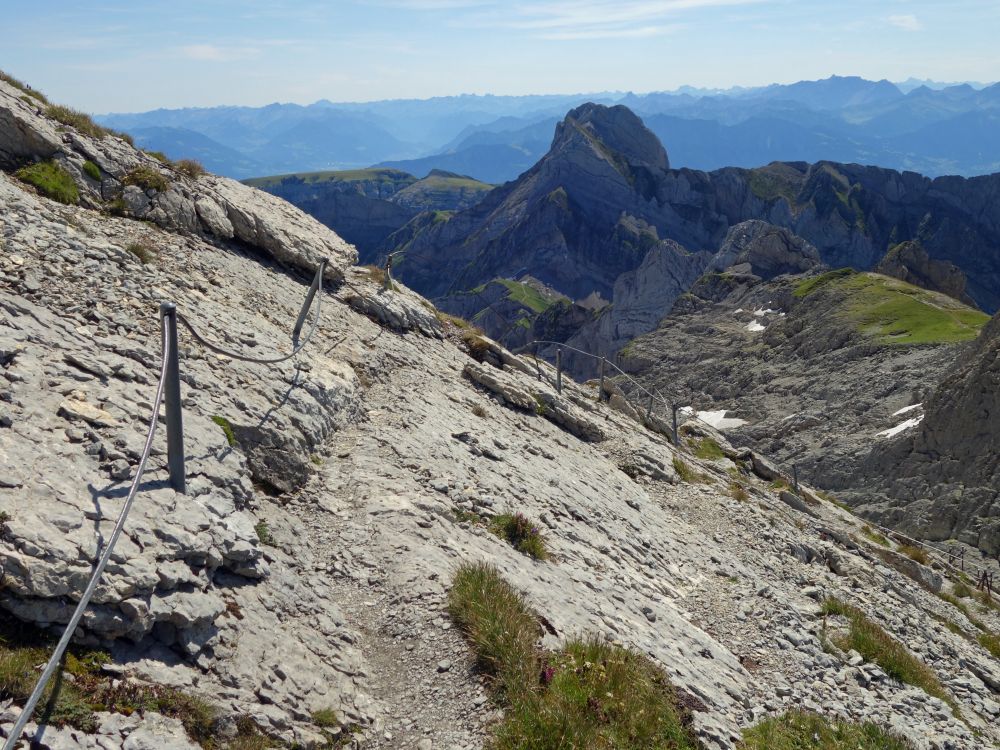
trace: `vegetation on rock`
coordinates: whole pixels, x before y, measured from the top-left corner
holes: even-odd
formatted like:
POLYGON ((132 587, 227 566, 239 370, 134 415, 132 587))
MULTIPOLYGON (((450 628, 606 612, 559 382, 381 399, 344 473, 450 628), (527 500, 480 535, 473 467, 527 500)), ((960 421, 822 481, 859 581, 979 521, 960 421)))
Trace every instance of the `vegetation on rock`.
POLYGON ((702 747, 691 728, 690 710, 683 706, 675 689, 663 671, 643 655, 595 637, 572 637, 560 652, 546 652, 537 648, 539 621, 522 598, 491 565, 465 563, 458 569, 449 598, 449 613, 471 643, 481 667, 491 676, 497 697, 506 709, 503 719, 496 725, 491 747, 500 750, 578 748, 616 748, 622 750, 688 750, 702 747))
POLYGON ((154 190, 158 192, 164 192, 169 186, 169 180, 165 176, 155 169, 149 166, 140 166, 133 169, 125 175, 123 182, 127 185, 132 185, 137 186, 144 190, 154 190))
POLYGON ((69 204, 75 204, 79 202, 79 191, 71 175, 54 161, 49 161, 30 165, 22 168, 16 172, 16 176, 23 181, 34 186, 45 196, 62 203, 69 204))
POLYGON ((519 513, 503 513, 494 517, 490 525, 490 530, 497 535, 505 539, 517 550, 528 556, 538 560, 546 560, 549 556, 545 538, 538 525, 523 514, 519 513))
POLYGON ((832 719, 802 710, 794 710, 769 718, 744 731, 739 750, 912 750, 914 746, 910 742, 871 722, 855 723, 836 718, 832 719))

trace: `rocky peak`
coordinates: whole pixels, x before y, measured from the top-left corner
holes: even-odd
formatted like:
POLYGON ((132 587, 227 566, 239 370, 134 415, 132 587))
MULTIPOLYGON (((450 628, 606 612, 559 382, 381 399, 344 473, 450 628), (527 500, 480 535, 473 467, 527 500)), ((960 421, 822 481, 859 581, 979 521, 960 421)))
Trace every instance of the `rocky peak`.
POLYGON ((971 306, 975 306, 975 301, 966 293, 967 277, 961 269, 949 261, 932 259, 919 241, 907 241, 892 247, 876 268, 877 272, 903 280, 920 287, 940 292, 971 306))
POLYGON ((669 161, 666 151, 658 139, 630 109, 621 105, 610 107, 592 103, 587 103, 570 111, 562 122, 557 125, 550 153, 556 153, 579 144, 581 137, 587 145, 626 163, 631 166, 641 166, 663 170, 669 169, 669 161))
POLYGON ((795 274, 813 270, 822 265, 818 250, 807 241, 788 230, 759 220, 749 220, 733 226, 728 232, 725 240, 711 263, 710 269, 719 272, 728 270, 739 273, 749 273, 767 280, 783 274, 795 274))

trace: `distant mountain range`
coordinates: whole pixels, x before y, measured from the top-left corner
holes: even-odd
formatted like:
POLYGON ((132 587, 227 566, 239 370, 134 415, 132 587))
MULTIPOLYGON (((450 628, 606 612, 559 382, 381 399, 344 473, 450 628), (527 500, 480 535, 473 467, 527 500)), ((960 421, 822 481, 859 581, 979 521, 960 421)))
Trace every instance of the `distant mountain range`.
POLYGON ((492 184, 513 180, 543 156, 551 144, 555 123, 570 109, 587 102, 630 107, 662 141, 670 144, 674 166, 710 170, 728 166, 757 167, 775 160, 834 161, 882 166, 934 176, 953 174, 968 176, 1000 172, 1000 84, 941 84, 911 79, 900 84, 837 76, 826 79, 748 89, 708 90, 685 88, 672 92, 537 96, 465 96, 339 104, 323 100, 310 105, 274 104, 259 108, 241 107, 165 110, 134 114, 109 114, 97 118, 102 124, 132 133, 143 147, 164 152, 171 158, 198 157, 213 171, 236 177, 377 166, 397 168, 421 177, 436 169, 463 174, 492 184))

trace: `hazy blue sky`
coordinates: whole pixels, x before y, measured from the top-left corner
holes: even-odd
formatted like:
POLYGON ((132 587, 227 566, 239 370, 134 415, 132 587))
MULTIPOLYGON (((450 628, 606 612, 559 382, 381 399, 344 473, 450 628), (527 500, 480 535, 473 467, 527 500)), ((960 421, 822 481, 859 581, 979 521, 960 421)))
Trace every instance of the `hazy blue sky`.
POLYGON ((347 101, 473 93, 519 94, 665 90, 684 85, 723 87, 820 78, 835 74, 901 80, 908 77, 992 81, 1000 79, 1000 59, 995 50, 1000 28, 1000 3, 996 0, 660 0, 330 0, 175 0, 169 3, 146 0, 49 0, 41 2, 4 1, 0 38, 0 68, 36 86, 54 99, 91 112, 136 111, 162 107, 311 102, 321 98, 347 101))

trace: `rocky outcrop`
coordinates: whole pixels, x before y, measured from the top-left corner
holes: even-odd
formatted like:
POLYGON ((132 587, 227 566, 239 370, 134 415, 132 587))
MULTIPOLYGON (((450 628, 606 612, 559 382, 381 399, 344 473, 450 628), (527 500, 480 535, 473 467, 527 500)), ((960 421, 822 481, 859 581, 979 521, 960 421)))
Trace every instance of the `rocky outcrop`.
POLYGON ((730 272, 738 274, 750 274, 766 280, 785 274, 799 274, 814 270, 822 265, 819 253, 811 244, 787 230, 759 220, 750 220, 730 228, 725 240, 709 265, 710 270, 717 272, 730 272))
POLYGON ((943 293, 971 306, 975 306, 975 302, 966 293, 967 279, 963 271, 952 263, 945 261, 933 260, 919 242, 903 242, 891 248, 875 269, 880 273, 894 277, 915 285, 943 293))
POLYGON ((877 491, 855 497, 861 511, 898 526, 905 531, 935 540, 956 538, 992 556, 1000 555, 1000 527, 994 511, 1000 498, 1000 466, 995 459, 1000 452, 1000 428, 995 417, 1000 413, 1000 316, 995 316, 972 347, 948 372, 924 406, 923 419, 913 429, 874 449, 864 463, 864 481, 877 491))
POLYGON ((337 235, 283 201, 229 179, 212 175, 192 177, 137 150, 115 135, 92 136, 50 119, 33 103, 24 102, 19 90, 0 80, 0 139, 0 168, 11 170, 34 162, 51 159, 71 175, 79 191, 83 205, 150 221, 163 228, 209 237, 221 242, 236 240, 290 266, 314 270, 322 257, 328 259, 327 278, 342 279, 344 267, 357 260, 357 252, 337 235), (83 169, 86 161, 98 169, 99 181, 83 169))

